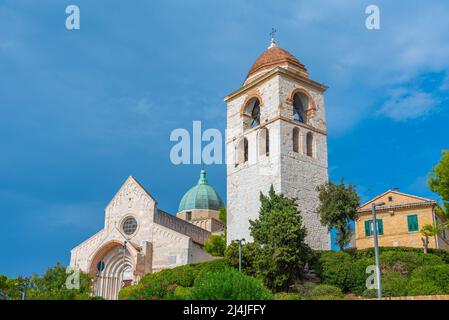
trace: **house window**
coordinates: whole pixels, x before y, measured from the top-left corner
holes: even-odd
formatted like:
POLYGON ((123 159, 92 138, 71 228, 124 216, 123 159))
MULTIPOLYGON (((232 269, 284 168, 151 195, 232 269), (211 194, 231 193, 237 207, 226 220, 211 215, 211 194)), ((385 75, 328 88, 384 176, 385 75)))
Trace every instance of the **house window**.
MULTIPOLYGON (((372 236, 374 231, 373 228, 373 222, 372 220, 369 220, 365 221, 365 236, 372 236)), ((383 223, 382 219, 377 219, 377 226, 378 235, 383 235, 383 223)))
POLYGON ((393 197, 391 196, 389 196, 388 199, 389 202, 392 202, 393 201, 393 197))
POLYGON ((418 216, 415 214, 416 215, 411 215, 407 216, 408 230, 410 232, 415 232, 419 230, 418 220, 418 216))

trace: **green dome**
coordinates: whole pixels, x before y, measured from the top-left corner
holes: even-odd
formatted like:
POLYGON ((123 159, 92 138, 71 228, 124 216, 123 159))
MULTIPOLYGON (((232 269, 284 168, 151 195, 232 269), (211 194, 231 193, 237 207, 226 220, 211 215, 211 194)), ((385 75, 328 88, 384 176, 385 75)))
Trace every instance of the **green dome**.
POLYGON ((223 204, 222 200, 218 193, 208 184, 206 177, 206 172, 203 168, 201 171, 200 178, 197 185, 191 188, 183 197, 180 203, 178 212, 186 210, 201 209, 218 210, 223 204))

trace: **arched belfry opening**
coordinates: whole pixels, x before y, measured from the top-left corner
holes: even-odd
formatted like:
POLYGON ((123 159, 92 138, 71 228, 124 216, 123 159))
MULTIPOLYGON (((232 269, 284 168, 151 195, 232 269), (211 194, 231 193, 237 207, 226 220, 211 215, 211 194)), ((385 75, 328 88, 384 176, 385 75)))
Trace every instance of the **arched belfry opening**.
POLYGON ((307 124, 308 119, 307 118, 307 113, 309 101, 308 102, 308 97, 303 93, 298 92, 294 94, 293 99, 293 120, 297 121, 301 123, 307 124))
POLYGON ((243 112, 243 125, 245 130, 251 129, 256 127, 260 125, 260 100, 257 98, 251 98, 245 106, 243 112))

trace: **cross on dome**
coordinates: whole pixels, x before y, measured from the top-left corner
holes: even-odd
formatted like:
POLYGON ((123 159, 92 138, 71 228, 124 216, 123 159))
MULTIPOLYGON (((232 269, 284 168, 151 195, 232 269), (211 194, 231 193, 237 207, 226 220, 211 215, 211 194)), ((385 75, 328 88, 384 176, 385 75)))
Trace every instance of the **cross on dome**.
POLYGON ((268 47, 269 49, 275 47, 276 47, 275 34, 278 31, 274 28, 272 28, 272 31, 270 33, 271 39, 270 46, 268 47))

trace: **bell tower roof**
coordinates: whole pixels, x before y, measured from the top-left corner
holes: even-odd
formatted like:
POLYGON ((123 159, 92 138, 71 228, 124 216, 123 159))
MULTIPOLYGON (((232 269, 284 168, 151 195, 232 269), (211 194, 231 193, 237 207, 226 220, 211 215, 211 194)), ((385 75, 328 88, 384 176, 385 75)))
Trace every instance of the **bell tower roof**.
POLYGON ((308 76, 307 70, 303 64, 294 56, 286 50, 281 48, 277 46, 273 38, 268 49, 259 56, 254 63, 251 68, 246 78, 245 82, 250 78, 259 73, 263 71, 268 71, 281 66, 286 67, 290 67, 298 71, 303 73, 308 76))

